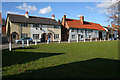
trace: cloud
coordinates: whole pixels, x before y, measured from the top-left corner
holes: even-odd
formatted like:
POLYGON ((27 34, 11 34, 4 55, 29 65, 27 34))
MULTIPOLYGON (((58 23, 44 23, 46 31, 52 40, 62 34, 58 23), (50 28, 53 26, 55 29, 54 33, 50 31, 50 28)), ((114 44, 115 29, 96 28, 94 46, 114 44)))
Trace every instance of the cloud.
POLYGON ((120 1, 120 0, 104 0, 104 1, 97 5, 97 7, 106 8, 108 8, 114 4, 117 4, 115 3, 120 1))
POLYGON ((51 12, 52 10, 50 6, 46 7, 42 9, 40 9, 39 13, 42 14, 46 14, 51 12))
POLYGON ((38 9, 34 6, 27 5, 26 3, 21 4, 23 5, 17 6, 15 7, 18 8, 18 9, 30 12, 33 12, 37 10, 38 9))
POLYGON ((115 4, 119 1, 120 1, 120 0, 104 0, 104 1, 100 3, 95 7, 100 8, 101 8, 99 11, 99 13, 104 13, 109 14, 109 12, 113 12, 112 9, 110 9, 111 6, 115 4))
POLYGON ((82 15, 77 15, 77 17, 80 17, 84 15, 82 15))
POLYGON ((14 14, 19 14, 19 12, 9 11, 5 12, 7 13, 14 14))
POLYGON ((86 8, 92 11, 93 11, 97 8, 95 6, 95 8, 87 6, 86 8))

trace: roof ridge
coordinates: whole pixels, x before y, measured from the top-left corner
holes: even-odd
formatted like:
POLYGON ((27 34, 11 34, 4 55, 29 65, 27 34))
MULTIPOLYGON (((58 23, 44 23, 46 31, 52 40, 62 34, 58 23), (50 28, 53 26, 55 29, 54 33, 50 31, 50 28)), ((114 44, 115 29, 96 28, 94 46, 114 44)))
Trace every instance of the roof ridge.
MULTIPOLYGON (((84 21, 85 22, 96 24, 100 25, 100 24, 92 22, 84 21)), ((70 19, 73 20, 79 21, 81 20, 74 19, 70 19)), ((67 18, 65 19, 69 19, 71 18, 67 18)))
MULTIPOLYGON (((40 18, 49 19, 53 20, 54 19, 44 17, 32 16, 29 17, 33 17, 40 18)), ((12 15, 19 16, 23 16, 25 15, 13 14, 8 13, 8 15, 12 15)))

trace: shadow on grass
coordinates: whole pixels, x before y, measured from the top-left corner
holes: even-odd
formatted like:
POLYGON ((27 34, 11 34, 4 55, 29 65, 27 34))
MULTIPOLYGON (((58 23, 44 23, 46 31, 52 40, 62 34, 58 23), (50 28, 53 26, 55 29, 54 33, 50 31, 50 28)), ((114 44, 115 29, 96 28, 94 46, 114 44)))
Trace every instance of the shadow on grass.
POLYGON ((13 52, 15 51, 9 52, 8 50, 4 50, 2 56, 2 65, 3 67, 8 66, 10 66, 16 64, 22 64, 28 62, 34 61, 40 58, 48 57, 58 55, 65 54, 63 53, 47 53, 33 52, 13 52))
POLYGON ((20 47, 12 48, 12 50, 21 49, 34 49, 36 48, 31 46, 29 47, 20 47))
POLYGON ((69 63, 70 64, 65 64, 57 66, 45 68, 44 69, 30 70, 23 73, 17 75, 7 76, 3 76, 3 80, 5 78, 17 78, 15 79, 20 78, 120 78, 120 61, 116 60, 106 59, 100 58, 97 58, 93 59, 84 61, 69 63))

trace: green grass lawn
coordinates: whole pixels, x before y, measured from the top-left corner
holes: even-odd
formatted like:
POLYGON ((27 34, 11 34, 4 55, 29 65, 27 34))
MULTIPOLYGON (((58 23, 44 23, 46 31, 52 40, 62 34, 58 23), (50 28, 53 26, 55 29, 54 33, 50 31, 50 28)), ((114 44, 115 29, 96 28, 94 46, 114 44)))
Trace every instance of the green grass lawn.
POLYGON ((120 62, 118 58, 118 41, 102 41, 100 42, 91 42, 67 43, 60 43, 62 44, 57 43, 45 44, 41 44, 36 46, 32 45, 33 46, 25 47, 24 49, 20 48, 14 48, 10 53, 7 49, 2 51, 3 65, 3 70, 2 75, 3 73, 3 78, 68 78, 66 77, 71 78, 119 78, 120 70, 120 62))

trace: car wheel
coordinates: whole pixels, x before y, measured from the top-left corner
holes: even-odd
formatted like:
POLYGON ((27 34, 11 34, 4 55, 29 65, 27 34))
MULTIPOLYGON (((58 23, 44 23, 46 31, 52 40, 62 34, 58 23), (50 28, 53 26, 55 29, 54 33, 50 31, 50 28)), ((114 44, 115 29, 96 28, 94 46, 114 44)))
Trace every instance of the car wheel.
POLYGON ((18 43, 19 44, 21 44, 20 40, 18 43))
POLYGON ((29 43, 32 44, 31 40, 29 43))

